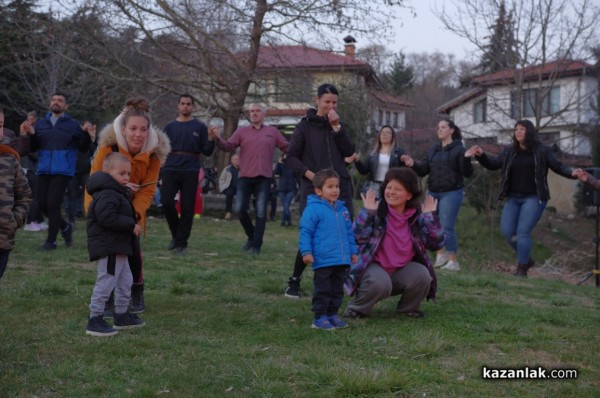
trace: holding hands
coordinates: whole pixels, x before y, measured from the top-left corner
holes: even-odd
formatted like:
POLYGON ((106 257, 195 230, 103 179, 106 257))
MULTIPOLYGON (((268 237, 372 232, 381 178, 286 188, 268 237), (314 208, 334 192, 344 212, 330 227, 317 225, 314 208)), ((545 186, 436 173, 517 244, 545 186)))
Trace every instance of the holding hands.
POLYGON ((359 155, 356 153, 355 153, 352 155, 344 158, 345 163, 350 164, 356 162, 358 159, 359 161, 359 155))
POLYGON ((408 167, 413 167, 414 165, 414 159, 410 156, 405 154, 400 157, 400 160, 408 167))
POLYGON ((427 213, 436 211, 438 202, 438 200, 429 195, 427 195, 424 202, 421 206, 421 209, 422 213, 427 213))
POLYGON ((587 172, 580 168, 573 170, 572 175, 574 177, 578 178, 581 182, 585 182, 588 180, 589 176, 589 175, 587 172))
POLYGON ((464 157, 468 157, 469 158, 475 156, 479 156, 483 155, 484 151, 477 145, 474 145, 465 152, 464 157))
POLYGON ((208 130, 208 138, 210 141, 214 141, 216 138, 220 137, 220 133, 219 130, 217 126, 211 125, 208 130))

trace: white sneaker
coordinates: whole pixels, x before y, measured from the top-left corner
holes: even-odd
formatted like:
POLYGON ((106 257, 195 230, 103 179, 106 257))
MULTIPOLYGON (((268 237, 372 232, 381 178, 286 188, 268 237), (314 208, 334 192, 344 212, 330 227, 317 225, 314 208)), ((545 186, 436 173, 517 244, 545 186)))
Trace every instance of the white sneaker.
POLYGON ((449 257, 448 253, 441 253, 443 254, 438 253, 436 256, 436 259, 434 264, 434 268, 438 268, 444 266, 449 261, 449 257))
POLYGON ((451 260, 447 262, 446 265, 440 268, 441 270, 452 271, 459 271, 460 269, 459 263, 457 261, 453 261, 451 260))
POLYGON ((31 222, 31 223, 26 224, 24 228, 25 231, 37 232, 41 231, 41 228, 39 224, 35 222, 31 222))
POLYGON ((39 226, 40 230, 47 230, 48 228, 48 224, 44 221, 41 223, 36 224, 39 226))

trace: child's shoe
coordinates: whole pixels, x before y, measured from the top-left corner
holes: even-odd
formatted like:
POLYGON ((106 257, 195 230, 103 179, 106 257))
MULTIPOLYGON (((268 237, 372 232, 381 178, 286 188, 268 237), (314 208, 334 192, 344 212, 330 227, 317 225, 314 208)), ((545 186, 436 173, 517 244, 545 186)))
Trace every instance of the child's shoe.
POLYGON ((314 320, 312 324, 312 328, 326 330, 332 330, 336 328, 331 324, 331 323, 329 319, 326 315, 323 315, 319 318, 314 320))
POLYGON ((348 323, 341 319, 339 317, 337 314, 331 315, 333 316, 328 317, 329 322, 335 327, 333 328, 344 328, 348 326, 348 323))
POLYGON ((459 263, 456 261, 450 260, 444 266, 440 268, 441 270, 452 271, 459 271, 460 269, 459 263))
POLYGON ((449 256, 448 253, 438 253, 436 256, 435 262, 434 264, 434 268, 438 268, 442 267, 446 264, 447 264, 449 260, 449 256))
POLYGON ((89 318, 86 330, 86 334, 89 335, 102 337, 107 336, 114 336, 119 332, 112 327, 104 320, 102 315, 98 316, 89 318))
POLYGON ((145 322, 135 314, 128 312, 120 314, 115 314, 114 321, 114 328, 118 330, 130 329, 144 326, 145 322))
POLYGON ((300 285, 301 277, 293 277, 293 276, 289 278, 287 286, 284 293, 285 297, 297 299, 300 298, 300 285))
POLYGON ((56 242, 46 241, 42 246, 40 249, 42 251, 52 251, 57 249, 57 245, 56 242))

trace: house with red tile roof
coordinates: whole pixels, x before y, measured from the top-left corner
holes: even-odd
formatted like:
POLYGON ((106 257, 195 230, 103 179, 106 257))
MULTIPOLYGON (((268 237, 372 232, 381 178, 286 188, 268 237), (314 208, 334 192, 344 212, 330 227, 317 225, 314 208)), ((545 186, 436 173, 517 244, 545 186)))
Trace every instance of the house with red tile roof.
POLYGON ((354 38, 348 35, 345 39, 344 51, 337 52, 300 45, 264 46, 260 48, 256 76, 249 89, 246 103, 261 102, 267 107, 267 124, 276 126, 286 132, 291 132, 309 107, 313 107, 317 87, 324 83, 333 83, 340 92, 339 110, 343 121, 348 116, 362 113, 369 118, 368 129, 377 131, 381 125, 390 124, 399 130, 405 127, 405 113, 412 105, 386 92, 382 83, 369 63, 357 58, 354 38), (351 110, 351 105, 361 109, 351 110))
POLYGON ((539 136, 542 141, 572 155, 589 156, 591 152, 591 144, 584 134, 590 123, 598 117, 593 107, 598 95, 598 77, 593 65, 580 60, 560 60, 518 69, 506 70, 479 76, 474 78, 468 91, 438 108, 439 113, 450 117, 460 127, 467 142, 476 140, 490 144, 505 144, 510 142, 516 120, 529 119, 538 127, 539 136))

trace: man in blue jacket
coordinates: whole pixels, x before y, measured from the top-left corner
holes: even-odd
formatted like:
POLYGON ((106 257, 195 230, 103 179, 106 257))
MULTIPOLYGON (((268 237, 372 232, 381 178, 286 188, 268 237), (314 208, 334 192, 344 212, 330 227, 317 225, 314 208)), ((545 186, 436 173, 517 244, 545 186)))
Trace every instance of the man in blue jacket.
POLYGON ((69 107, 68 98, 64 93, 57 92, 52 95, 50 105, 50 112, 43 118, 36 121, 35 125, 30 121, 26 121, 21 124, 21 133, 30 135, 30 151, 38 151, 38 161, 37 172, 38 178, 37 197, 39 209, 48 217, 49 226, 47 238, 40 250, 47 251, 55 250, 57 246, 56 240, 59 229, 67 247, 71 246, 74 226, 63 219, 61 209, 63 199, 68 182, 75 175, 75 165, 78 151, 84 152, 88 150, 91 142, 90 134, 95 134, 95 126, 88 125, 85 132, 80 124, 65 113, 69 107))

